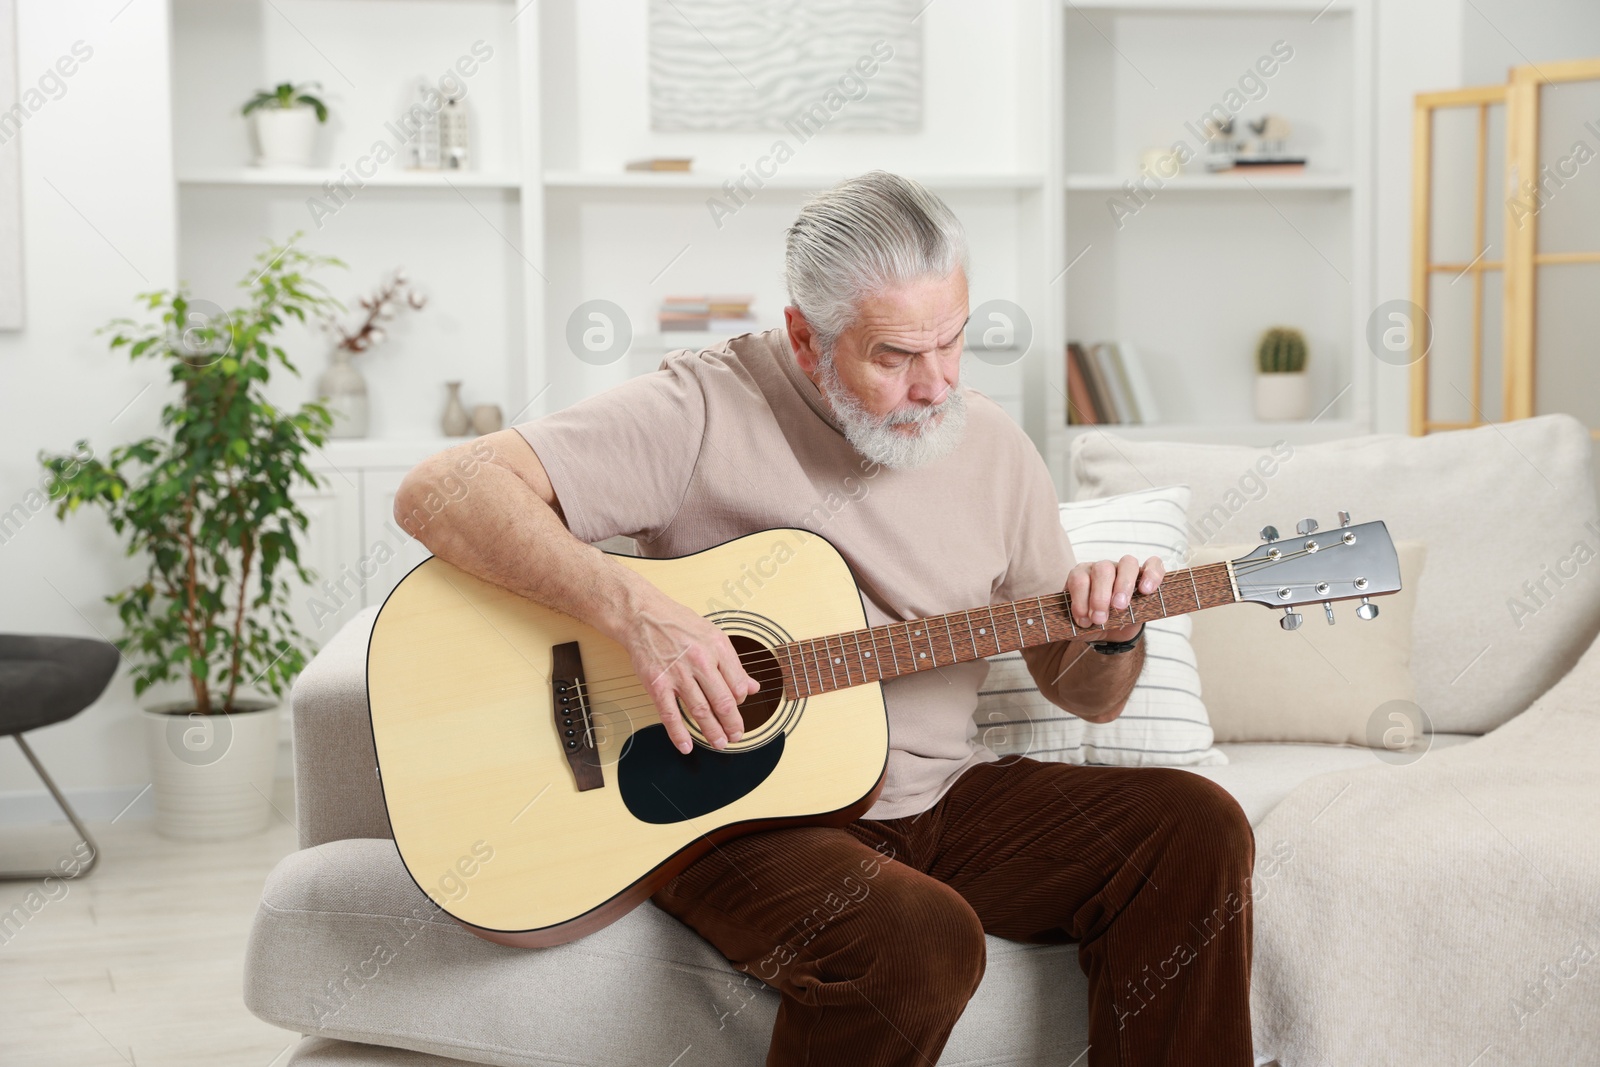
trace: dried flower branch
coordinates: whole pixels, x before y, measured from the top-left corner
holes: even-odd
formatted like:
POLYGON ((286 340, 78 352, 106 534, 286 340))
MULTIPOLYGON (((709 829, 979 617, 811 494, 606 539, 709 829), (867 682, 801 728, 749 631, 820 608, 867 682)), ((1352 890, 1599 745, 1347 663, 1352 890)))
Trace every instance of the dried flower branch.
POLYGON ((331 314, 324 321, 325 328, 337 338, 337 347, 353 353, 363 352, 381 343, 388 336, 380 323, 395 319, 399 311, 409 308, 419 310, 426 306, 427 298, 412 287, 404 271, 398 268, 373 294, 359 298, 357 303, 365 314, 354 330, 348 330, 331 314))

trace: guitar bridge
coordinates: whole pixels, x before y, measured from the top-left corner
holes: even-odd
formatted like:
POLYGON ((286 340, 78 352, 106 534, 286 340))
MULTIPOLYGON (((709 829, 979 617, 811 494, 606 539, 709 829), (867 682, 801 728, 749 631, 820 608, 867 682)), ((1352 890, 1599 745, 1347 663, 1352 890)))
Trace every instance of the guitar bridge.
POLYGON ((604 782, 587 693, 587 685, 577 641, 552 646, 552 687, 551 702, 557 734, 573 774, 577 789, 581 791, 604 787, 604 782))

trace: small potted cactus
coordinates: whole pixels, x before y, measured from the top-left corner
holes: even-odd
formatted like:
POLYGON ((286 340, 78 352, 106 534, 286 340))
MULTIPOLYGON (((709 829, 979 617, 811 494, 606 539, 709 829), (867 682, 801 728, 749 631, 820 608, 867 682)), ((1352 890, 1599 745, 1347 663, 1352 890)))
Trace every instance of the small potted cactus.
POLYGON ((1306 370, 1307 346, 1303 335, 1299 330, 1286 327, 1273 327, 1264 332, 1258 345, 1255 401, 1256 417, 1262 421, 1289 421, 1306 419, 1310 413, 1310 389, 1306 370))

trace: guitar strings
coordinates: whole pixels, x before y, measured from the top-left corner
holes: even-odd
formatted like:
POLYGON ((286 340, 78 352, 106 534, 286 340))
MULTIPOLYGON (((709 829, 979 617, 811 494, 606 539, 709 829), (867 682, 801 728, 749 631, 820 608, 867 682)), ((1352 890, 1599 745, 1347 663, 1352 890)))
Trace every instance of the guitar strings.
MULTIPOLYGON (((646 687, 638 684, 637 674, 626 674, 586 682, 590 695, 599 696, 632 689, 644 692, 646 687), (606 687, 605 683, 624 682, 622 686, 606 687)), ((843 633, 826 635, 829 642, 838 638, 840 657, 833 657, 833 650, 826 645, 819 649, 813 648, 812 653, 823 650, 829 657, 844 659, 850 656, 852 643, 858 642, 855 630, 843 633)), ((944 621, 946 629, 959 644, 972 643, 971 635, 964 637, 956 633, 956 627, 942 616, 936 616, 929 619, 915 620, 899 623, 883 624, 887 627, 907 625, 912 621, 944 621)), ((1058 616, 1065 624, 1068 618, 1065 605, 1042 610, 1038 613, 1047 623, 1058 616)), ((754 659, 770 656, 776 660, 776 652, 769 648, 750 653, 739 653, 738 658, 743 667, 754 659)), ((758 682, 762 681, 761 675, 771 676, 775 674, 781 677, 786 672, 782 663, 777 663, 775 669, 769 668, 763 671, 749 672, 758 682)), ((882 638, 866 642, 875 654, 881 651, 879 642, 886 639, 892 646, 895 642, 894 636, 885 633, 882 638)), ((809 641, 822 642, 823 637, 792 642, 779 647, 793 647, 809 641)), ((1100 628, 1077 628, 1079 635, 1104 631, 1100 628)), ((903 640, 909 651, 913 643, 909 634, 903 640)), ((929 637, 930 649, 937 653, 937 647, 931 643, 938 638, 929 637)), ((829 665, 823 662, 818 668, 825 672, 829 665)), ((931 631, 931 627, 925 625, 922 629, 931 631)), ((1006 621, 1000 618, 996 626, 1006 621)), ((929 664, 935 666, 950 665, 946 664, 929 664)), ((1070 626, 1076 628, 1075 620, 1070 626)))
MULTIPOLYGON (((591 696, 596 697, 630 691, 647 692, 646 687, 638 684, 637 675, 627 674, 587 681, 588 691, 591 696), (620 686, 612 685, 607 689, 608 683, 624 683, 620 686)), ((1250 574, 1292 559, 1300 558, 1310 554, 1305 548, 1295 552, 1284 554, 1275 560, 1266 558, 1239 561, 1234 564, 1235 575, 1250 574)), ((1038 598, 1041 615, 1048 615, 1053 611, 1058 611, 1063 621, 1068 621, 1076 630, 1076 622, 1070 619, 1070 597, 1063 596, 1063 603, 1058 607, 1054 605, 1047 607, 1043 602, 1045 596, 1054 596, 1060 594, 1045 594, 1038 598)), ((738 655, 739 662, 744 666, 755 658, 761 658, 773 654, 771 649, 763 649, 753 653, 738 655)), ((757 674, 764 674, 768 677, 775 675, 781 678, 785 670, 780 663, 776 668, 758 672, 746 672, 759 683, 763 680, 757 674)), ((957 613, 953 612, 923 620, 908 620, 901 624, 909 626, 911 621, 943 621, 948 634, 952 629, 948 616, 957 613)), ((847 636, 859 642, 855 636, 856 631, 827 637, 838 636, 846 656, 848 656, 848 646, 844 642, 847 636)), ((1166 581, 1178 574, 1192 574, 1196 567, 1185 571, 1174 572, 1166 576, 1166 581)), ((1344 541, 1336 541, 1327 548, 1345 547, 1344 541)), ((1250 586, 1250 591, 1258 591, 1273 587, 1267 586, 1250 586)), ((912 643, 909 633, 905 639, 909 649, 912 643)), ((876 639, 872 642, 874 652, 878 651, 876 639)), ((1148 598, 1156 594, 1136 594, 1148 598)), ((891 635, 886 634, 892 645, 893 639, 891 635)), ((890 623, 884 627, 891 627, 898 624, 890 623)), ((791 642, 796 646, 802 642, 791 642)), ((831 652, 824 644, 824 650, 831 652)), ((929 642, 932 649, 932 637, 929 642)), ((1247 587, 1241 586, 1241 591, 1247 587)))
MULTIPOLYGON (((625 684, 604 689, 597 688, 596 683, 587 683, 587 689, 592 703, 598 699, 613 701, 633 696, 648 695, 648 688, 639 683, 636 675, 617 676, 609 681, 630 679, 632 684, 625 684)), ((763 687, 744 699, 759 697, 771 693, 765 686, 770 681, 781 681, 787 672, 779 662, 776 666, 748 672, 763 687)), ((858 666, 853 668, 843 661, 849 655, 848 646, 843 646, 844 656, 834 657, 840 660, 840 673, 844 674, 849 685, 864 684, 868 682, 888 679, 867 677, 851 682, 852 671, 859 674, 869 670, 865 661, 858 661, 858 666)), ((838 681, 838 674, 834 672, 832 663, 818 663, 811 669, 818 673, 819 678, 830 677, 834 681, 838 681)), ((655 706, 653 698, 648 701, 626 707, 619 710, 631 711, 639 708, 655 706)), ((758 658, 771 650, 763 650, 747 655, 758 658)), ((749 662, 744 653, 738 657, 742 665, 749 662)), ((927 666, 949 666, 949 662, 941 664, 934 662, 927 666)), ((1079 630, 1080 633, 1101 632, 1094 630, 1079 630)), ((987 658, 979 656, 972 659, 987 658)), ((880 650, 874 647, 875 652, 880 650)))
MULTIPOLYGON (((658 710, 653 697, 634 704, 619 704, 615 702, 635 696, 646 696, 648 692, 644 686, 637 684, 637 676, 617 676, 634 679, 634 684, 613 687, 602 695, 591 682, 587 687, 591 705, 591 719, 603 714, 611 716, 610 722, 602 725, 615 725, 618 718, 625 718, 633 722, 632 712, 644 709, 658 710), (603 698, 613 706, 601 708, 596 702, 603 698)), ((775 669, 758 670, 751 675, 764 685, 776 675, 780 682, 785 672, 780 663, 775 669)), ((847 687, 881 679, 864 678, 858 681, 850 681, 850 672, 847 667, 844 671, 846 677, 847 687)), ((763 688, 745 698, 746 703, 753 697, 770 696, 770 691, 763 688)), ((832 672, 831 665, 820 665, 816 668, 820 673, 824 670, 832 672)), ((1080 633, 1103 632, 1104 628, 1093 630, 1081 630, 1080 633)), ((687 723, 695 720, 680 710, 687 723)), ((739 658, 742 664, 747 661, 742 653, 739 658)), ((1063 621, 1066 617, 1063 605, 1062 615, 1063 621)), ((942 665, 930 662, 929 667, 942 665)), ((777 699, 783 698, 781 688, 777 699)), ((837 675, 833 675, 832 680, 837 682, 837 675)), ((760 652, 750 654, 760 656, 760 652)))
MULTIPOLYGON (((1059 617, 1063 623, 1076 631, 1078 635, 1103 631, 1106 627, 1094 628, 1078 628, 1075 620, 1070 618, 1070 598, 1061 593, 1044 594, 1036 598, 1023 598, 1039 601, 1039 614, 1048 621, 1059 617), (1057 604, 1045 604, 1045 600, 1058 596, 1063 599, 1057 604)), ((644 687, 637 685, 637 676, 633 674, 628 674, 592 680, 587 683, 591 694, 598 695, 603 693, 616 691, 616 686, 609 690, 604 688, 606 683, 621 682, 625 683, 622 688, 636 688, 643 692, 644 687)), ((896 626, 908 626, 913 622, 943 622, 947 630, 953 630, 948 616, 960 613, 952 612, 919 620, 908 620, 898 623, 881 624, 884 629, 896 626)), ((839 638, 844 655, 848 657, 850 646, 844 642, 855 639, 854 634, 860 631, 852 631, 842 634, 833 634, 827 635, 827 639, 839 638)), ((1165 576, 1164 581, 1170 581, 1176 576, 1189 574, 1200 568, 1192 568, 1186 571, 1175 571, 1165 576)), ((819 641, 823 638, 797 640, 788 644, 797 645, 807 641, 819 641)), ((1135 594, 1147 602, 1157 594, 1135 594)), ((766 649, 749 655, 759 656, 772 650, 766 649)), ((739 654, 741 665, 747 662, 744 654, 739 654)), ((904 640, 908 647, 912 644, 909 634, 904 640)), ((1006 621, 1003 616, 996 621, 996 625, 1002 624, 1006 621)), ((784 672, 780 663, 777 672, 780 676, 784 672)), ((886 634, 887 639, 893 644, 893 636, 886 634)), ((989 610, 975 608, 966 610, 972 611, 989 610)), ((873 651, 878 652, 875 640, 873 646, 873 651)), ((961 638, 957 636, 956 640, 961 642, 961 638)), ((871 627, 868 629, 876 629, 879 627, 871 627)), ((1000 605, 1004 607, 1009 605, 1000 605)))
MULTIPOLYGON (((586 682, 588 694, 591 699, 603 699, 614 700, 627 696, 648 694, 648 688, 639 682, 636 674, 626 674, 586 682)), ((1235 575, 1251 574, 1257 571, 1275 566, 1283 561, 1302 557, 1310 554, 1307 550, 1303 549, 1296 552, 1284 554, 1277 560, 1262 558, 1235 563, 1235 575)), ((785 673, 785 668, 780 662, 773 666, 745 672, 763 686, 753 696, 762 694, 767 681, 781 680, 785 673)), ((1057 612, 1064 622, 1068 622, 1075 628, 1076 624, 1070 617, 1070 598, 1064 596, 1061 605, 1044 605, 1043 597, 1039 598, 1040 615, 1048 617, 1057 612)), ((776 657, 772 649, 762 649, 749 653, 740 653, 736 656, 743 668, 756 661, 776 657)), ((825 643, 823 650, 832 658, 845 659, 849 657, 849 644, 845 642, 847 637, 860 643, 852 631, 849 635, 827 635, 831 637, 838 636, 841 643, 842 657, 831 657, 831 651, 825 643)), ((927 620, 909 620, 902 624, 909 626, 911 621, 943 621, 949 638, 955 630, 947 616, 937 616, 927 620)), ((1263 591, 1273 586, 1241 585, 1241 592, 1247 589, 1252 592, 1263 591)), ((817 668, 820 673, 824 669, 831 670, 832 664, 818 663, 817 668)), ((930 650, 936 650, 935 639, 930 633, 928 640, 930 650)), ((907 634, 905 640, 909 650, 913 649, 911 635, 907 634)), ((1344 543, 1340 541, 1333 544, 1328 548, 1344 547, 1344 543)), ((872 642, 874 654, 879 651, 875 638, 872 642)), ((885 636, 893 647, 893 636, 886 632, 885 636)), ((653 698, 648 705, 641 704, 634 707, 654 706, 653 698)), ((1148 599, 1153 594, 1138 594, 1148 599)), ((848 681, 849 671, 847 664, 845 672, 848 681)), ((1349 579, 1333 579, 1337 581, 1344 581, 1349 579)), ((932 630, 927 625, 923 630, 932 630)), ((885 626, 893 626, 897 624, 890 623, 885 626)), ((802 642, 792 642, 796 646, 802 642)), ((865 668, 866 664, 862 663, 860 667, 865 668)))

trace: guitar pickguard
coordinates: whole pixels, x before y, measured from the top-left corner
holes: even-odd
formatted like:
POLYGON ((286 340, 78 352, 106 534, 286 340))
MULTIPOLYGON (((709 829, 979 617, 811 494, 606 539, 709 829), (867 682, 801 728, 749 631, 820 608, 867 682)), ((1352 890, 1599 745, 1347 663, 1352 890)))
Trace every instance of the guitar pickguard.
POLYGON ((781 733, 757 748, 727 753, 696 744, 687 755, 674 747, 664 725, 657 723, 635 731, 617 765, 617 781, 624 804, 633 816, 643 822, 661 825, 686 821, 720 809, 755 791, 772 773, 783 755, 785 735, 781 733))

